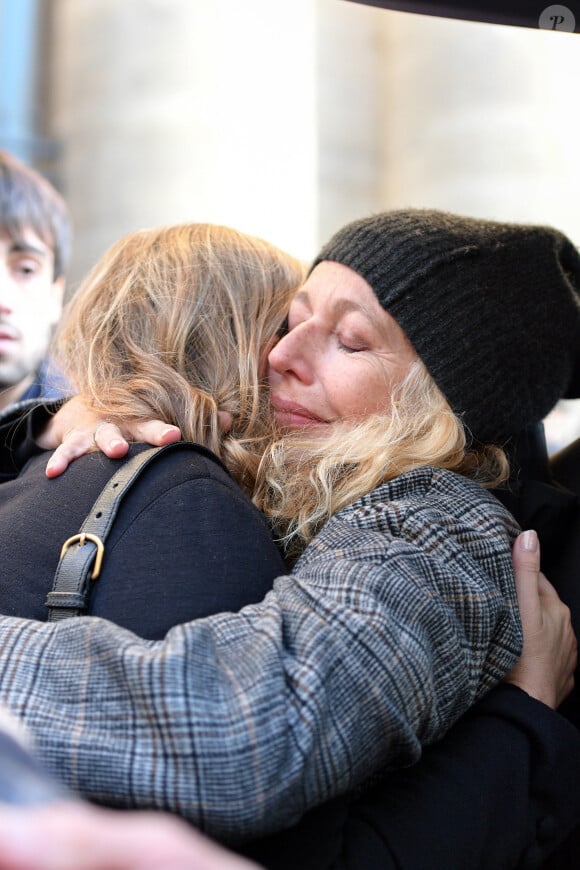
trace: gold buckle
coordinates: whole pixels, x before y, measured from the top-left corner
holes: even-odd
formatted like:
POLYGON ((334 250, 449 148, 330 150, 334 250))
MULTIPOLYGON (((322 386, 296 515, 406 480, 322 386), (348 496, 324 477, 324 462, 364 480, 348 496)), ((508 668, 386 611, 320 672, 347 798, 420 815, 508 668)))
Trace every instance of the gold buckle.
POLYGON ((67 539, 62 546, 60 557, 61 559, 70 545, 78 542, 80 548, 84 546, 87 540, 92 542, 96 545, 97 550, 94 567, 91 576, 91 580, 95 580, 99 576, 102 564, 104 553, 104 545, 101 539, 97 535, 82 532, 67 539))

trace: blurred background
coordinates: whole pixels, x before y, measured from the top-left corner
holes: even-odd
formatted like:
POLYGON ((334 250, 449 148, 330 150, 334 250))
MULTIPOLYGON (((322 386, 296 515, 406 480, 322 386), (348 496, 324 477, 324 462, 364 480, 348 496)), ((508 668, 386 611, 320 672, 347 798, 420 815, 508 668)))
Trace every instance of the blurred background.
MULTIPOLYGON (((340 224, 373 211, 400 206, 432 206, 489 218, 554 224, 580 245, 580 198, 579 147, 580 35, 448 19, 386 10, 346 0, 67 0, 0 0, 0 145, 46 174, 68 199, 75 226, 74 258, 68 284, 71 293, 88 267, 123 233, 158 224, 198 220, 228 224, 261 236, 307 260, 340 224)), ((566 402, 547 421, 551 450, 580 435, 579 402, 566 402)))

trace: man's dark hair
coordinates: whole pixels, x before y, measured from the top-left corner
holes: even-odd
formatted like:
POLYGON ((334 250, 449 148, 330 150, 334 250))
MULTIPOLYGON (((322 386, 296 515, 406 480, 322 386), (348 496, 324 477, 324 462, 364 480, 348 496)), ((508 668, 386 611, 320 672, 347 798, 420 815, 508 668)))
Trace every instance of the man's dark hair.
POLYGON ((14 239, 19 239, 26 228, 32 229, 41 240, 54 252, 54 280, 65 275, 70 255, 71 237, 71 224, 68 209, 62 197, 46 178, 5 151, 0 150, 0 229, 14 239))

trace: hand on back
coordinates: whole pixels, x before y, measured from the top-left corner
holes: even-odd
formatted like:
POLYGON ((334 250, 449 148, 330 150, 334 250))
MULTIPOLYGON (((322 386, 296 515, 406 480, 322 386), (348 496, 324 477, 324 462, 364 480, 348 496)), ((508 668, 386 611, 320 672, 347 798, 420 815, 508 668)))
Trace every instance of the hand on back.
POLYGON ((178 428, 157 420, 131 420, 123 421, 122 427, 102 417, 89 408, 80 396, 76 396, 67 402, 52 419, 46 428, 37 439, 38 446, 55 451, 49 462, 46 473, 49 478, 56 477, 63 473, 72 461, 87 453, 100 449, 110 458, 122 458, 127 452, 130 441, 136 441, 150 444, 154 446, 163 446, 181 439, 181 434, 178 428))

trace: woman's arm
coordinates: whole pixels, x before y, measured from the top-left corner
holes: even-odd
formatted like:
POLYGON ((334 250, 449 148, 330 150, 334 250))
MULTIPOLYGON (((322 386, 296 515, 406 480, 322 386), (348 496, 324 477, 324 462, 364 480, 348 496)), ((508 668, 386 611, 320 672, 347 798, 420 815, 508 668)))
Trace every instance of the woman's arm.
MULTIPOLYGON (((540 760, 534 769, 539 770, 540 774, 534 774, 536 782, 541 783, 541 772, 546 772, 549 768, 541 763, 542 759, 550 756, 541 750, 542 741, 553 747, 560 747, 561 754, 554 770, 559 769, 559 765, 574 771, 574 759, 580 757, 576 743, 578 735, 564 720, 530 699, 526 699, 525 695, 519 695, 517 704, 522 715, 518 718, 512 711, 509 716, 501 699, 511 692, 513 698, 515 690, 502 687, 491 692, 489 696, 474 709, 474 719, 466 720, 475 723, 468 727, 468 736, 472 735, 473 743, 467 742, 467 762, 460 750, 450 757, 443 755, 445 769, 455 759, 455 766, 459 771, 464 770, 464 762, 473 767, 474 762, 481 760, 483 770, 493 772, 494 768, 487 763, 486 759, 496 757, 493 738, 489 743, 482 742, 479 736, 480 730, 493 735, 494 729, 498 736, 503 732, 507 745, 511 745, 511 751, 505 754, 505 767, 500 764, 495 770, 500 784, 511 780, 516 784, 518 774, 527 778, 529 769, 520 761, 530 758, 530 750, 536 747, 537 753, 530 759, 530 763, 540 760), (513 762, 514 779, 510 780, 510 762, 513 762), (487 757, 481 750, 482 746, 487 748, 487 757), (529 712, 531 717, 530 721, 525 720, 529 712), (567 758, 572 759, 572 763, 567 765, 567 758)), ((437 755, 441 746, 446 753, 445 747, 454 747, 454 729, 447 739, 430 750, 426 757, 426 764, 421 764, 396 776, 417 776, 420 783, 424 775, 428 783, 432 781, 429 758, 434 758, 435 770, 442 768, 437 761, 437 755)), ((528 791, 530 798, 527 803, 517 804, 513 801, 508 805, 518 812, 525 807, 524 813, 529 820, 534 812, 533 792, 528 791)), ((108 437, 117 438, 117 433, 114 426, 100 428, 97 439, 101 447, 108 437)), ((565 800, 561 802, 560 808, 568 811, 572 818, 577 809, 573 800, 568 800, 568 794, 565 800)), ((507 813, 500 812, 498 818, 504 819, 507 829, 510 824, 509 820, 514 818, 507 813)), ((546 790, 547 786, 556 784, 557 780, 548 779, 544 786, 545 793, 550 794, 546 790)), ((470 804, 468 799, 464 804, 465 812, 470 815, 470 804)), ((458 830, 463 828, 454 828, 452 834, 456 839, 458 830)), ((562 679, 565 684, 570 675, 565 673, 562 679)), ((495 811, 496 805, 492 803, 488 806, 491 811, 495 811)), ((463 729, 464 725, 463 720, 456 728, 463 729)), ((437 788, 445 784, 440 778, 437 788)), ((494 792, 495 786, 490 785, 490 793, 494 792)), ((449 781, 452 789, 453 777, 449 781)), ((427 801, 428 805, 433 806, 432 801, 427 801)), ((393 832, 394 837, 397 832, 396 827, 393 832)), ((549 847, 550 837, 546 841, 549 847)), ((409 814, 413 807, 408 807, 409 814)), ((164 424, 153 424, 162 427, 164 424)), ((348 703, 347 695, 344 703, 348 703)), ((412 793, 417 794, 417 788, 412 793)), ((403 793, 409 795, 409 790, 403 793)), ((514 821, 514 831, 517 826, 514 821)))
MULTIPOLYGON (((15 714, 22 717, 35 736, 41 758, 75 790, 104 803, 175 810, 217 836, 246 837, 293 823, 308 807, 353 788, 385 762, 410 763, 418 759, 421 742, 441 735, 474 700, 485 650, 498 648, 496 626, 510 626, 509 610, 491 578, 481 577, 470 594, 470 627, 467 635, 455 609, 465 570, 407 543, 396 556, 394 571, 425 582, 411 583, 409 594, 393 598, 383 570, 365 547, 376 538, 362 535, 360 558, 338 559, 336 548, 353 539, 353 528, 346 528, 339 541, 319 538, 319 547, 330 546, 329 557, 317 559, 296 576, 279 578, 265 600, 236 614, 222 614, 174 628, 161 643, 145 642, 103 620, 81 618, 51 626, 4 617, 0 619, 0 694, 15 714), (425 557, 449 593, 447 602, 434 592, 423 572, 425 557)), ((506 635, 500 644, 507 662, 515 659, 506 635)))
MULTIPOLYGON (((580 771, 580 733, 546 706, 511 685, 496 687, 437 744, 427 750, 417 766, 392 774, 386 782, 352 804, 345 818, 343 802, 336 805, 337 823, 332 826, 333 839, 326 839, 315 810, 303 825, 304 835, 297 840, 294 832, 275 838, 274 865, 266 840, 249 852, 280 870, 302 867, 312 870, 431 870, 435 866, 451 870, 538 867, 580 818, 580 797, 576 785, 580 771), (287 851, 281 851, 287 835, 287 851)), ((141 813, 119 814, 80 804, 66 803, 35 809, 6 808, 0 814, 0 867, 6 870, 108 870, 114 861, 127 870, 157 870, 160 860, 166 867, 241 868, 249 865, 198 837, 195 832, 166 817, 141 813)), ((566 615, 555 597, 538 595, 535 607, 530 592, 538 588, 538 569, 529 553, 515 545, 514 560, 518 590, 531 604, 524 616, 525 659, 534 653, 534 638, 540 649, 556 650, 555 638, 568 634, 566 615)), ((545 656, 523 675, 528 688, 564 685, 568 679, 568 662, 576 645, 570 643, 567 657, 556 653, 553 662, 545 656)))

